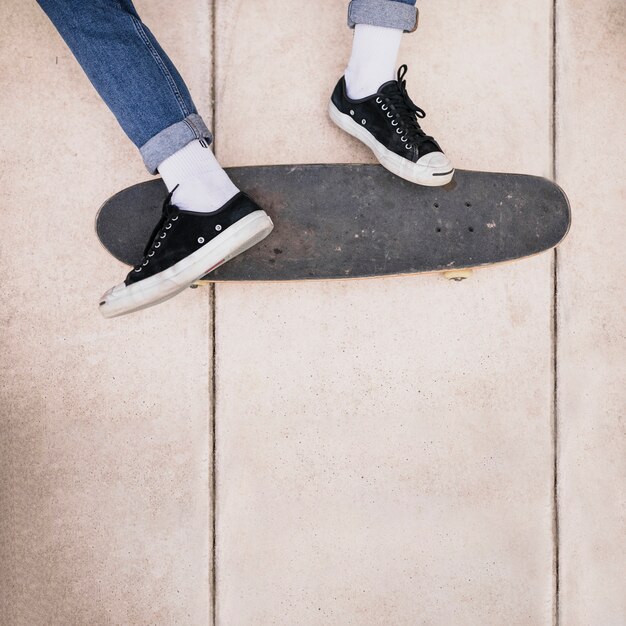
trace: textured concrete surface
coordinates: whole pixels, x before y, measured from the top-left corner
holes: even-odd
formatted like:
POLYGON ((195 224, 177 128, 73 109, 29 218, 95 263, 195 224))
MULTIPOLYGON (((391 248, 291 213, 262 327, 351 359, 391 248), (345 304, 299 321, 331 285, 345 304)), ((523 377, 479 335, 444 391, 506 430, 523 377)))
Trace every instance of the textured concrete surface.
POLYGON ((591 624, 626 625, 626 355, 624 264, 624 238, 626 234, 625 108, 626 94, 626 4, 607 0, 591 4, 577 0, 561 1, 558 17, 557 162, 558 181, 570 192, 575 219, 571 235, 559 252, 558 309, 559 380, 558 391, 560 552, 560 623, 574 626, 591 624))
MULTIPOLYGON (((140 160, 37 5, 9 0, 1 4, 0 141, 0 366, 0 624, 13 626, 185 624, 190 626, 345 625, 625 624, 626 508, 623 261, 625 47, 623 6, 617 2, 557 1, 556 173, 571 199, 576 223, 557 261, 557 448, 554 444, 554 260, 552 255, 482 271, 460 285, 435 276, 329 283, 217 286, 214 317, 207 289, 192 290, 163 305, 121 320, 103 321, 96 310, 97 298, 126 271, 100 247, 93 231, 93 214, 108 195, 147 176, 140 160), (211 514, 212 401, 215 405, 217 499, 215 521, 211 514), (216 572, 212 572, 212 522, 216 524, 216 572)), ((202 0, 136 2, 137 8, 184 74, 207 122, 215 115, 216 151, 224 165, 294 162, 372 162, 366 150, 327 121, 326 101, 348 58, 351 41, 343 0, 316 2, 215 0, 215 16, 202 0)), ((553 163, 553 2, 532 0, 528 3, 442 0, 420 4, 420 30, 404 40, 400 60, 409 64, 409 91, 428 114, 425 124, 460 167, 551 175, 553 163)))
MULTIPOLYGON (((137 624, 204 624, 209 619, 209 465, 208 392, 210 340, 207 292, 190 292, 164 306, 125 320, 103 321, 97 309, 98 298, 106 288, 122 279, 127 270, 101 249, 92 227, 98 205, 119 188, 146 177, 143 164, 36 3, 12 1, 1 3, 0 144, 0 260, 2 291, 0 302, 0 625, 7 626, 137 624)), ((146 22, 154 25, 209 113, 208 70, 210 48, 199 55, 183 32, 205 40, 211 21, 204 2, 186 1, 189 23, 177 22, 178 9, 162 1, 144 4, 146 22)))
MULTIPOLYGON (((225 625, 276 624, 550 624, 552 617, 552 469, 551 256, 545 255, 531 261, 484 271, 465 284, 449 283, 437 276, 334 283, 217 286, 216 326, 217 381, 217 622, 225 625)), ((452 28, 467 6, 446 1, 422 8, 422 31, 404 41, 400 60, 409 63, 409 91, 429 115, 426 128, 441 140, 459 165, 547 174, 551 164, 550 6, 541 0, 524 9, 473 1, 468 11, 474 28, 452 28), (446 32, 446 54, 433 44, 446 32)), ((218 158, 229 164, 372 160, 362 147, 333 127, 325 114, 328 97, 346 62, 351 44, 343 3, 290 3, 267 0, 258 3, 218 2, 216 135, 218 158), (259 26, 266 15, 280 15, 272 29, 259 26), (242 123, 255 132, 241 142, 242 123), (242 112, 241 98, 255 104, 242 112)))

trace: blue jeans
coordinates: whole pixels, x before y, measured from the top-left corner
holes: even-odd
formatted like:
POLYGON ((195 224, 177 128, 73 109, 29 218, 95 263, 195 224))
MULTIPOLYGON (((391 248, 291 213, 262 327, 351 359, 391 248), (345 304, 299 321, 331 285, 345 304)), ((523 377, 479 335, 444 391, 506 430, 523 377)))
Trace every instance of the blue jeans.
MULTIPOLYGON (((198 113, 191 96, 180 74, 148 28, 141 20, 131 0, 37 0, 67 44, 94 86, 133 143, 138 147, 149 172, 155 174, 160 163, 197 137, 212 142, 212 134, 198 113)), ((412 31, 416 28, 417 14, 414 0, 351 0, 348 9, 348 26, 365 23, 412 31)))

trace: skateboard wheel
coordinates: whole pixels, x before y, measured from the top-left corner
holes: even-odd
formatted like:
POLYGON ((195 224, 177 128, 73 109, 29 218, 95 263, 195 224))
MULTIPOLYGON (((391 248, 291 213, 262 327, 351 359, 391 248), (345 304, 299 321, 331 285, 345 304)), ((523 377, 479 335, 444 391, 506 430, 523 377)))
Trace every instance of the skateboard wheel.
POLYGON ((472 276, 473 270, 469 269, 460 269, 458 270, 450 270, 443 272, 444 278, 458 282, 462 281, 472 276))

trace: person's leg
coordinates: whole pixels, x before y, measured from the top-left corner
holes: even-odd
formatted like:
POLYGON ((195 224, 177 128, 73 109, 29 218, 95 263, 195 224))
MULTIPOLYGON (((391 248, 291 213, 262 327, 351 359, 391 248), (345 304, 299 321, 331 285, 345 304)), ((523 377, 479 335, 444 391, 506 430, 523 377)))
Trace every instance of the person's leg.
POLYGON ((414 0, 351 0, 348 9, 348 26, 354 29, 352 53, 345 74, 338 82, 333 91, 329 105, 329 115, 334 123, 370 148, 381 164, 396 175, 415 183, 431 186, 444 185, 453 178, 454 169, 436 141, 424 132, 417 120, 425 117, 425 112, 413 103, 408 95, 405 77, 407 65, 401 65, 396 78, 395 69, 402 33, 414 31, 417 25, 417 11, 414 0))
POLYGON ((147 168, 153 175, 158 170, 170 191, 178 186, 174 200, 183 208, 196 211, 215 211, 237 193, 237 189, 217 162, 209 146, 212 140, 211 133, 198 113, 185 82, 149 29, 141 20, 131 0, 38 0, 39 4, 58 30, 98 92, 115 116, 123 129, 139 150, 147 168))
POLYGON ((414 0, 353 0, 348 7, 348 25, 354 29, 353 45, 350 59, 345 72, 345 77, 348 94, 353 100, 374 94, 383 83, 395 79, 397 58, 403 32, 409 32, 415 30, 417 22, 417 11, 414 0))
POLYGON ((184 81, 148 28, 141 21, 130 0, 37 0, 63 38, 92 83, 128 136, 139 149, 149 172, 156 173, 159 164, 194 139, 212 140, 211 134, 197 111, 184 81))
POLYGON ((68 45, 98 92, 114 114, 126 133, 139 149, 146 166, 151 173, 160 172, 170 192, 164 204, 162 216, 146 246, 143 258, 122 283, 107 291, 100 301, 100 311, 106 317, 121 315, 164 301, 182 291, 200 277, 254 245, 270 233, 273 226, 270 217, 247 195, 239 192, 219 165, 210 149, 211 134, 196 109, 184 81, 147 27, 143 24, 130 0, 37 0, 68 45))

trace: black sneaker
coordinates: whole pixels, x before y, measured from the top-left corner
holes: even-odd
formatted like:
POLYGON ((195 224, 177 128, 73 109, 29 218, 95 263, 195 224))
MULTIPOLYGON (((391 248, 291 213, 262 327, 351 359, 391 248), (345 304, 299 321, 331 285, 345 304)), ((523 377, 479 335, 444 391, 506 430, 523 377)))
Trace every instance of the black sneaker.
POLYGON ((105 318, 115 317, 160 303, 178 294, 198 279, 265 238, 274 227, 270 217, 243 192, 239 192, 217 211, 210 213, 200 213, 181 210, 171 203, 171 192, 164 202, 162 216, 147 244, 142 261, 129 273, 124 282, 106 292, 100 302, 100 311, 105 318))
POLYGON ((405 64, 398 69, 397 80, 388 81, 381 86, 376 94, 361 99, 353 100, 347 96, 345 77, 341 78, 333 91, 329 105, 329 113, 332 120, 341 128, 368 146, 385 168, 404 179, 421 185, 436 186, 447 184, 453 177, 454 169, 436 141, 422 130, 416 118, 425 118, 425 112, 413 103, 407 93, 405 75, 408 68, 405 64))

